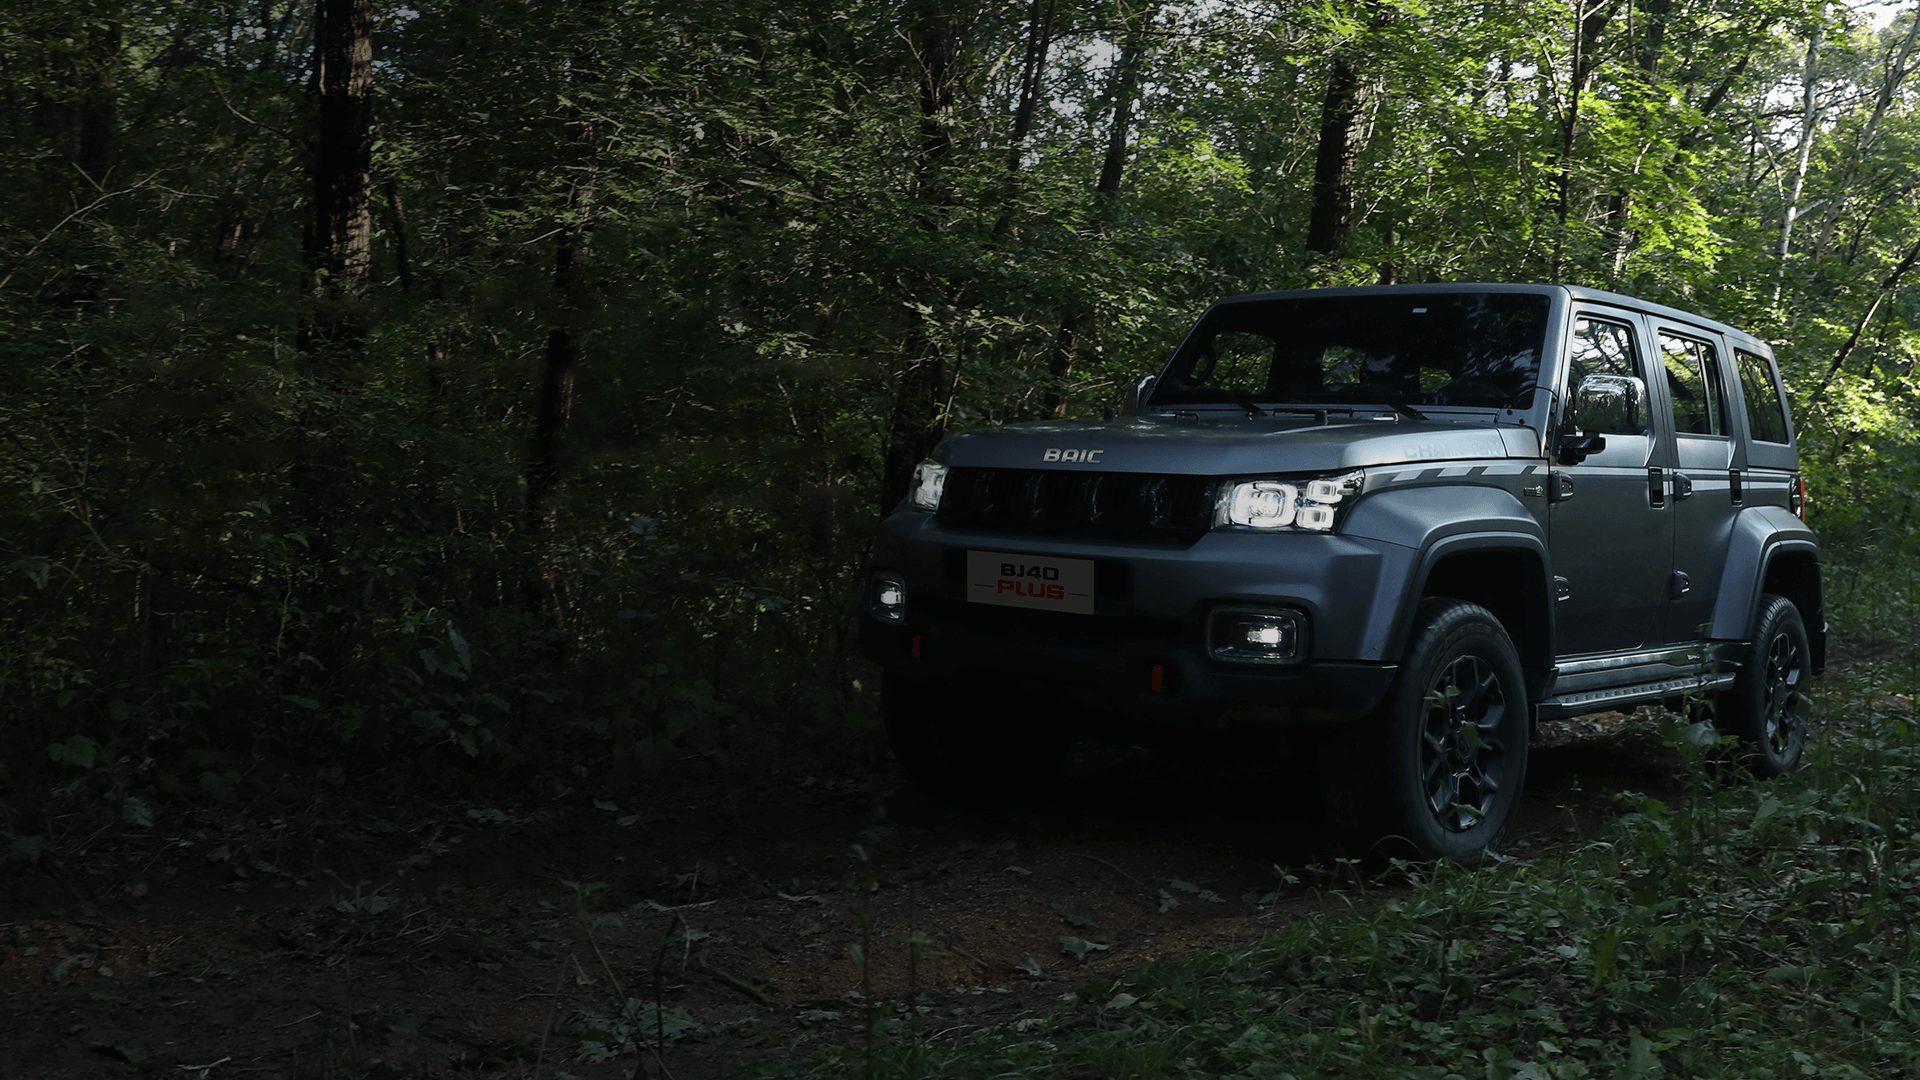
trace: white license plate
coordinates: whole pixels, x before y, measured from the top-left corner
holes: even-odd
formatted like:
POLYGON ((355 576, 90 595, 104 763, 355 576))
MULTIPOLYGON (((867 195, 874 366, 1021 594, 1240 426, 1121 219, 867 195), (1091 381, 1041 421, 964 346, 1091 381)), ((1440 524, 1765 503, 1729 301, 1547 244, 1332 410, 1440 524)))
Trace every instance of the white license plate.
POLYGON ((969 551, 967 565, 967 593, 969 601, 1090 615, 1094 613, 1095 563, 1091 560, 1044 557, 997 552, 969 551))

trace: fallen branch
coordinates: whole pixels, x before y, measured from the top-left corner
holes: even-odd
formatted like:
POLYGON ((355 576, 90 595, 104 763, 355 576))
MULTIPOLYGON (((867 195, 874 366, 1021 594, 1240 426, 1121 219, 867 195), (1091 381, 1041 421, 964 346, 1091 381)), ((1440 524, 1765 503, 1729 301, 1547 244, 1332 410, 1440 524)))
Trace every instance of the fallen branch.
POLYGON ((696 961, 702 970, 712 977, 716 982, 749 998, 762 1006, 775 1007, 775 1003, 764 994, 746 981, 723 970, 711 966, 702 954, 696 961))

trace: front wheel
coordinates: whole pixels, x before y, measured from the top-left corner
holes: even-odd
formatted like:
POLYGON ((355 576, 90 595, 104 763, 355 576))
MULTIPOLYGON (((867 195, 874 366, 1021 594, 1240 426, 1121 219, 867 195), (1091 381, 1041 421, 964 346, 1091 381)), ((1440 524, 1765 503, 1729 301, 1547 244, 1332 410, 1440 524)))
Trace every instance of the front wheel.
POLYGON ((1751 641, 1746 648, 1733 687, 1716 700, 1716 717, 1722 730, 1737 737, 1750 770, 1769 778, 1796 770, 1802 762, 1811 730, 1808 685, 1811 675, 1811 649, 1802 618, 1792 602, 1775 594, 1762 595, 1751 641))
POLYGON ((1342 730, 1323 747, 1330 811, 1351 842, 1376 853, 1417 858, 1475 862, 1499 841, 1517 804, 1525 776, 1531 715, 1519 659, 1503 627, 1489 611, 1472 603, 1431 597, 1419 606, 1403 664, 1388 695, 1371 716, 1342 730))

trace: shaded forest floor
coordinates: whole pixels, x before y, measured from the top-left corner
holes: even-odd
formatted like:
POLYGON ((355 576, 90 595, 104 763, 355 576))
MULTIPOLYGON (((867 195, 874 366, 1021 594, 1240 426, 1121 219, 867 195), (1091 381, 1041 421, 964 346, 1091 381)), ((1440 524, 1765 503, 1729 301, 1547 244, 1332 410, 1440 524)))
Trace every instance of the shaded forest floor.
MULTIPOLYGON (((1375 903, 1400 887, 1361 881, 1317 846, 1321 825, 1299 815, 1314 793, 1285 760, 1255 762, 1225 746, 1173 760, 1129 748, 1079 747, 1061 790, 1029 807, 982 815, 932 808, 890 774, 798 777, 757 789, 676 793, 657 802, 544 809, 438 804, 223 808, 176 816, 148 837, 125 836, 69 862, 65 874, 34 872, 0 887, 0 1072, 16 1078, 545 1076, 714 1078, 762 1060, 860 1052, 870 1008, 932 1040, 1075 1008, 1071 990, 1192 949, 1258 939, 1319 906, 1375 903), (848 954, 855 945, 870 958, 866 976, 848 954)), ((1583 840, 1605 823, 1623 790, 1675 798, 1672 755, 1649 720, 1611 714, 1544 726, 1509 852, 1524 858, 1583 840)), ((1846 662, 1884 661, 1883 650, 1853 648, 1846 662)))

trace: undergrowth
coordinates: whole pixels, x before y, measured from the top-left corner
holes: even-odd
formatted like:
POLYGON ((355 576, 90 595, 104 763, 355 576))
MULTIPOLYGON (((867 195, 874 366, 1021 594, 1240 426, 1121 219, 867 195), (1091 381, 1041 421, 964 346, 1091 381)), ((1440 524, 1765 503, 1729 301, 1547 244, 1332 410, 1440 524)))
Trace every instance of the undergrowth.
POLYGON ((1671 743, 1687 760, 1688 797, 1671 805, 1638 795, 1599 838, 1552 858, 1492 861, 1480 867, 1397 866, 1413 888, 1386 901, 1323 906, 1279 935, 1242 949, 1196 953, 1119 980, 1090 983, 1063 997, 1049 1016, 1003 1027, 910 1037, 897 1030, 864 1056, 764 1067, 760 1076, 1019 1077, 1639 1077, 1914 1076, 1920 1069, 1920 746, 1909 676, 1859 680, 1824 695, 1828 730, 1806 771, 1777 782, 1754 782, 1673 721, 1671 743))

